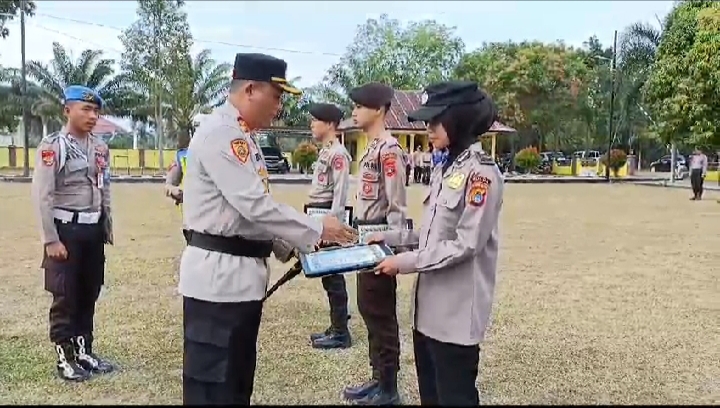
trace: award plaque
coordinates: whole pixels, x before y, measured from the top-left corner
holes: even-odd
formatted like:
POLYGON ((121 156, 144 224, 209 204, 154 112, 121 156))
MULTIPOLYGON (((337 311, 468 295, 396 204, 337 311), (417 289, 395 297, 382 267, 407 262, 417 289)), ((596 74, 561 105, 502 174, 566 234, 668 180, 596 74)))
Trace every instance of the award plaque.
MULTIPOLYGON (((358 232, 358 243, 366 243, 365 239, 374 233, 387 231, 390 230, 390 226, 386 224, 368 224, 356 223, 355 227, 358 232)), ((406 230, 413 230, 414 225, 412 219, 408 218, 406 221, 406 230)))
MULTIPOLYGON (((325 205, 321 205, 305 204, 304 209, 305 214, 312 217, 321 218, 326 215, 330 213, 331 209, 330 206, 325 205)), ((350 225, 352 219, 353 213, 353 207, 349 206, 345 206, 344 212, 344 216, 342 220, 346 225, 350 225)))
POLYGON ((365 245, 364 244, 348 247, 338 247, 321 250, 307 254, 300 254, 300 259, 303 271, 307 278, 314 278, 366 269, 374 267, 387 257, 393 255, 393 251, 386 245, 381 243, 377 244, 365 245))

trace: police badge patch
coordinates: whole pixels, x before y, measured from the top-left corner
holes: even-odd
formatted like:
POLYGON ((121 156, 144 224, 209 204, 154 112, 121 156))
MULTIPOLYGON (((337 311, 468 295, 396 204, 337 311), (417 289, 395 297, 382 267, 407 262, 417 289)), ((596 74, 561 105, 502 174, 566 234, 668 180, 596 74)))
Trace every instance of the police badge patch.
POLYGON ((491 181, 489 178, 476 174, 472 174, 470 178, 470 186, 467 197, 467 203, 472 206, 479 207, 483 206, 486 200, 489 188, 491 181))
POLYGON ((52 150, 42 150, 41 153, 41 159, 44 165, 47 166, 53 166, 55 163, 55 152, 52 150))
POLYGON ((249 155, 249 147, 247 141, 240 139, 235 139, 231 141, 231 149, 233 153, 238 159, 241 163, 246 163, 249 155))

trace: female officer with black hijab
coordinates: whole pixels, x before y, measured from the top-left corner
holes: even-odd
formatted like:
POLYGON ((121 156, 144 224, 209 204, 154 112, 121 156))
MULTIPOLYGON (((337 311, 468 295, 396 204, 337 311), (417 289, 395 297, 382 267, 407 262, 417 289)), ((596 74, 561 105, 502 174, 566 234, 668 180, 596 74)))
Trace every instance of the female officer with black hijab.
POLYGON ((479 396, 475 383, 478 374, 479 348, 489 319, 494 290, 498 252, 498 221, 503 199, 503 179, 492 159, 483 151, 477 137, 489 130, 497 115, 494 103, 475 83, 454 81, 434 84, 426 88, 427 101, 419 110, 408 115, 411 121, 426 121, 430 141, 436 150, 447 149, 447 158, 433 169, 430 188, 424 198, 422 228, 418 231, 394 231, 377 234, 370 239, 374 242, 382 241, 391 246, 420 246, 417 250, 402 253, 386 259, 377 266, 376 273, 389 275, 417 273, 413 293, 413 343, 420 395, 422 405, 479 406, 479 396))

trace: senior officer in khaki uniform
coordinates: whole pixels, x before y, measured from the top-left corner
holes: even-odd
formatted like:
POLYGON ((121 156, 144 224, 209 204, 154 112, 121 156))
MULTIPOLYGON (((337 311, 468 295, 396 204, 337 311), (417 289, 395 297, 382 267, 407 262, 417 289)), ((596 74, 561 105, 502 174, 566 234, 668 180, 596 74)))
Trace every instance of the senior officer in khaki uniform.
POLYGON ((70 86, 64 92, 64 113, 68 121, 63 129, 44 138, 38 146, 32 182, 32 196, 40 221, 42 242, 44 246, 42 266, 45 271, 45 288, 53 297, 49 315, 50 339, 55 345, 58 375, 65 380, 85 381, 92 373, 106 373, 113 370, 113 366, 93 353, 95 305, 104 281, 104 243, 113 244, 110 199, 108 161, 109 151, 105 142, 91 134, 103 105, 103 100, 94 90, 80 86, 70 86))
MULTIPOLYGON (((312 185, 309 195, 309 205, 330 208, 330 213, 341 220, 345 217, 345 208, 348 196, 350 155, 346 149, 338 140, 336 134, 336 129, 343 117, 343 112, 336 106, 332 104, 315 104, 310 107, 309 112, 312 117, 311 128, 315 140, 323 144, 314 169, 312 185)), ((322 277, 322 284, 327 294, 330 308, 330 327, 323 332, 311 334, 311 343, 314 348, 323 349, 346 348, 351 347, 351 338, 348 327, 348 298, 345 277, 341 274, 322 277)))
MULTIPOLYGON (((299 90, 286 83, 286 61, 262 54, 237 54, 235 61, 231 89, 226 103, 213 111, 199 127, 189 145, 183 209, 184 224, 190 232, 189 242, 181 257, 179 289, 184 298, 184 315, 183 402, 187 405, 204 405, 227 404, 249 405, 253 388, 256 359, 256 346, 264 296, 269 278, 267 258, 273 250, 273 238, 280 238, 304 253, 312 251, 320 240, 347 244, 356 238, 354 231, 330 215, 318 220, 298 212, 290 206, 276 202, 269 193, 268 174, 261 150, 256 143, 254 130, 268 127, 280 108, 282 92, 300 94, 299 90)), ((277 257, 287 261, 287 250, 283 253, 277 257)))
MULTIPOLYGON (((378 83, 371 83, 352 90, 349 97, 356 104, 352 114, 355 122, 372 140, 359 161, 360 176, 355 211, 357 226, 398 230, 406 229, 406 197, 404 152, 395 138, 385 129, 384 120, 390 106, 394 92, 392 88, 378 83)), ((382 405, 399 403, 400 399, 397 390, 397 376, 399 369, 400 343, 396 307, 396 278, 364 273, 357 276, 358 309, 367 327, 372 378, 364 384, 345 388, 344 397, 361 405, 382 405)))
POLYGON ((426 121, 430 140, 436 149, 449 148, 448 158, 433 169, 431 185, 423 202, 424 208, 420 232, 407 231, 379 233, 372 236, 369 241, 384 241, 389 245, 420 245, 418 250, 402 253, 381 262, 375 270, 382 275, 394 276, 398 273, 417 273, 414 287, 413 339, 421 405, 459 406, 479 406, 479 397, 475 382, 478 374, 479 344, 484 336, 491 310, 496 276, 499 231, 498 222, 503 200, 503 179, 492 158, 483 151, 476 137, 488 131, 498 113, 491 99, 472 82, 455 81, 433 84, 426 89, 428 100, 419 110, 409 115, 410 121, 426 121))

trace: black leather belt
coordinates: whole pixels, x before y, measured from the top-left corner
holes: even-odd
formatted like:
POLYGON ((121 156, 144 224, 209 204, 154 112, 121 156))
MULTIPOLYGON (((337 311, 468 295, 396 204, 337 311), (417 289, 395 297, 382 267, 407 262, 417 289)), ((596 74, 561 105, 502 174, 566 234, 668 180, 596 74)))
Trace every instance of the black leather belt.
POLYGON ((272 241, 267 241, 251 240, 238 236, 231 237, 207 234, 196 231, 190 231, 188 246, 192 246, 210 251, 218 252, 241 257, 266 258, 272 254, 273 245, 272 241))

